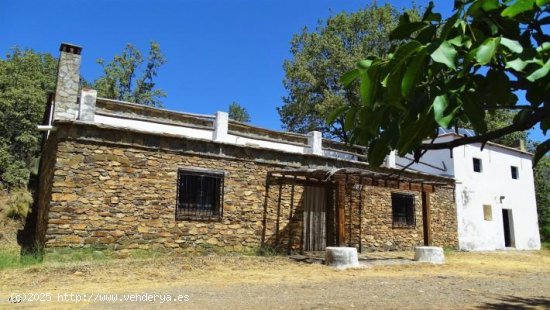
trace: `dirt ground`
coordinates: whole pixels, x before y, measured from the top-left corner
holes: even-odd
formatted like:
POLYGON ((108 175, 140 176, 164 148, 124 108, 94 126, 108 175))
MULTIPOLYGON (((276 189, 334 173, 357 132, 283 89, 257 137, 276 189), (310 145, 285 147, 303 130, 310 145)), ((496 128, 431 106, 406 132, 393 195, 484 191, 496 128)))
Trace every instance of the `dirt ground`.
POLYGON ((377 264, 368 268, 338 271, 322 265, 301 263, 284 256, 261 257, 249 256, 236 256, 166 257, 159 259, 113 259, 98 261, 71 263, 50 262, 23 268, 8 268, 0 271, 0 308, 42 308, 141 309, 181 308, 190 309, 365 309, 471 309, 475 308, 494 309, 550 309, 550 250, 528 252, 508 251, 485 253, 448 252, 446 265, 411 264, 383 265, 385 259, 399 257, 412 258, 412 253, 365 254, 367 258, 376 259, 377 264), (33 296, 43 301, 9 303, 10 296, 28 299, 33 296))

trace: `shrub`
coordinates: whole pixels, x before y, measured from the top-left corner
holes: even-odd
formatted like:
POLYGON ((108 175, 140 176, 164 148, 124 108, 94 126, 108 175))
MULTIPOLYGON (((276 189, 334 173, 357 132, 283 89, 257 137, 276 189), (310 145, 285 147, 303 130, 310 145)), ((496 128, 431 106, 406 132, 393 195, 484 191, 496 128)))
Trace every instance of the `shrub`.
POLYGON ((33 198, 31 193, 25 189, 17 189, 10 192, 8 198, 6 202, 5 211, 6 216, 15 219, 24 219, 27 215, 33 202, 33 198))
POLYGON ((263 245, 259 247, 255 251, 257 256, 274 256, 285 255, 285 253, 283 249, 266 245, 263 245))

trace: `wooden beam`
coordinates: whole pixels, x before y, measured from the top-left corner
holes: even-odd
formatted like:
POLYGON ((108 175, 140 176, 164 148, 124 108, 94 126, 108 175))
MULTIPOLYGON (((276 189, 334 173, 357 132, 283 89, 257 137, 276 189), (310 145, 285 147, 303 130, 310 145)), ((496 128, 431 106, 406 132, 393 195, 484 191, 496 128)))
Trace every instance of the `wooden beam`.
POLYGON ((264 246, 265 244, 265 240, 267 225, 267 215, 269 196, 269 184, 266 180, 265 187, 266 187, 264 199, 264 211, 262 224, 263 224, 262 234, 261 241, 261 245, 264 246))
POLYGON ((326 203, 327 207, 326 212, 326 222, 325 220, 326 228, 326 246, 333 246, 336 244, 335 239, 335 220, 336 216, 335 207, 335 200, 334 195, 335 189, 333 184, 326 186, 327 193, 327 197, 326 203))
POLYGON ((320 187, 325 186, 328 184, 331 184, 331 181, 319 181, 312 179, 307 180, 303 179, 293 178, 295 177, 283 177, 273 176, 271 180, 270 179, 269 184, 274 185, 281 184, 279 183, 288 184, 292 184, 304 186, 316 186, 320 187))
POLYGON ((426 246, 430 246, 432 245, 431 222, 431 205, 430 196, 428 192, 423 190, 422 195, 422 203, 423 223, 424 245, 426 246))
POLYGON ((288 230, 288 239, 287 254, 291 253, 292 246, 293 230, 292 221, 293 217, 294 199, 295 189, 295 185, 294 182, 291 186, 290 209, 289 215, 288 230))
POLYGON ((282 190, 282 183, 279 183, 278 198, 277 212, 276 229, 276 243, 275 241, 276 247, 279 247, 280 245, 280 237, 279 233, 280 227, 280 214, 281 210, 282 190))
MULTIPOLYGON (((353 200, 353 187, 351 184, 350 188, 349 205, 348 211, 349 216, 348 235, 348 246, 351 247, 352 239, 352 218, 353 220, 352 212, 353 206, 352 208, 353 200)), ((348 175, 346 175, 346 185, 348 184, 349 180, 348 175)))
POLYGON ((362 211, 363 205, 362 201, 363 201, 362 197, 363 185, 363 176, 360 177, 360 181, 359 183, 361 184, 359 192, 359 253, 362 253, 362 211))
POLYGON ((345 203, 346 205, 345 197, 345 193, 346 185, 344 180, 341 179, 337 181, 337 204, 336 208, 337 218, 337 245, 341 247, 345 247, 345 203))

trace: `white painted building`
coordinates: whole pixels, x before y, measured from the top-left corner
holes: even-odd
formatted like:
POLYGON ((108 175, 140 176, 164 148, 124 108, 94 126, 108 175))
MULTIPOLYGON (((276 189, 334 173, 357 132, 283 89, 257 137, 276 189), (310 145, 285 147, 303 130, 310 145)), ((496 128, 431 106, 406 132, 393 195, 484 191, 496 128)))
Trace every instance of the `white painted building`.
MULTIPOLYGON (((541 247, 539 232, 531 154, 526 151, 488 142, 482 152, 480 143, 457 147, 452 150, 435 150, 429 151, 421 158, 420 162, 412 165, 409 169, 439 175, 453 177, 456 181, 455 197, 457 208, 457 215, 459 246, 460 250, 477 251, 513 248, 524 250, 535 250, 541 247)), ((457 134, 449 132, 440 135, 435 142, 443 142, 461 138, 457 134)), ((399 157, 395 159, 397 168, 406 166, 413 160, 411 155, 404 158, 399 157)), ((461 134, 468 134, 468 131, 462 131, 461 134)))

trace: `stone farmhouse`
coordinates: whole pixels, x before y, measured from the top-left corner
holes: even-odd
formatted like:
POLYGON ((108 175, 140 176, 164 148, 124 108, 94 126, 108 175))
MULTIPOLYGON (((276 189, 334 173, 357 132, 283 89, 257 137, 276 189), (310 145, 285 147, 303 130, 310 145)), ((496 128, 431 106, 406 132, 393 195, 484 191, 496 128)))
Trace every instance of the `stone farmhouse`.
MULTIPOLYGON (((513 148, 489 142, 482 148, 480 143, 454 148, 451 153, 447 150, 433 150, 426 153, 418 164, 414 164, 409 168, 427 173, 451 177, 456 180, 456 196, 459 249, 469 251, 492 250, 511 248, 526 250, 537 250, 541 248, 532 163, 532 154, 526 152, 524 147, 513 148)), ((435 142, 443 142, 474 134, 469 130, 461 129, 458 134, 450 130, 442 130, 435 142)), ((397 167, 405 166, 411 162, 412 157, 398 158, 396 160, 397 167)))
POLYGON ((268 246, 291 252, 317 251, 329 246, 351 246, 363 251, 410 249, 419 245, 458 246, 455 198, 455 184, 452 178, 385 167, 372 167, 365 163, 365 150, 324 139, 319 132, 300 134, 272 131, 233 121, 223 111, 211 116, 183 113, 97 97, 95 89, 79 89, 81 47, 62 43, 56 90, 50 98, 43 124, 38 127, 44 132, 37 198, 24 230, 20 232, 19 241, 25 247, 49 250, 58 247, 94 247, 112 249, 162 249, 174 251, 193 251, 202 247, 215 247, 229 252, 268 246))

